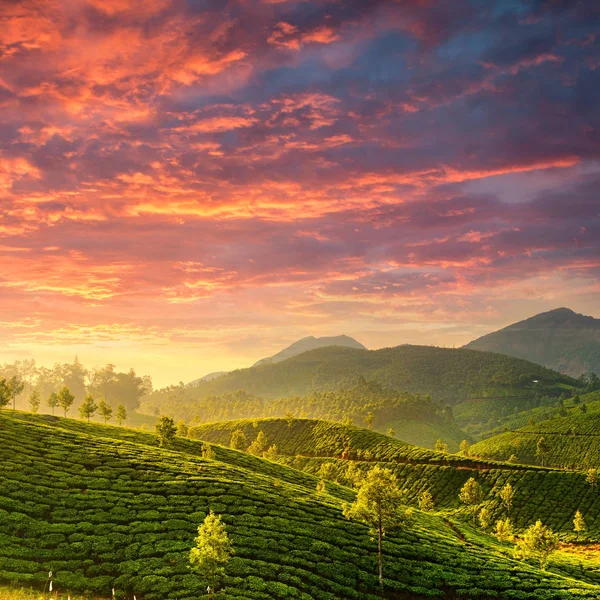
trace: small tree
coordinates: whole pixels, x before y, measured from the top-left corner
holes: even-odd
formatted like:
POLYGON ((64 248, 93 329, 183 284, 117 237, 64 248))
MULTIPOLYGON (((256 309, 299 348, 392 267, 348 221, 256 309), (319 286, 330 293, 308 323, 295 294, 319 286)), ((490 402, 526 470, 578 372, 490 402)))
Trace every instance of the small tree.
POLYGON ((464 484, 459 493, 459 499, 465 504, 471 508, 473 525, 474 527, 476 524, 476 514, 477 508, 483 499, 483 495, 481 487, 477 481, 472 477, 464 484))
POLYGON ((16 397, 23 391, 24 387, 24 382, 20 380, 17 376, 13 376, 8 380, 7 384, 10 392, 10 396, 12 400, 13 404, 13 410, 16 410, 16 397))
POLYGON ((513 452, 507 460, 507 462, 512 464, 517 463, 518 459, 516 455, 513 452))
POLYGON ((251 454, 258 456, 262 456, 268 446, 268 441, 266 436, 264 432, 260 430, 257 435, 255 439, 250 445, 247 450, 251 454))
POLYGON ((598 470, 595 468, 591 468, 587 470, 586 481, 594 490, 598 483, 598 470))
POLYGON ((274 462, 278 460, 279 456, 278 450, 276 445, 274 444, 273 444, 265 451, 263 456, 267 459, 274 462))
POLYGON ((369 411, 365 416, 364 418, 365 424, 366 424, 368 429, 371 429, 374 421, 374 416, 373 412, 369 411))
POLYGON ((234 553, 233 547, 220 516, 215 515, 212 509, 198 528, 198 535, 195 539, 195 546, 191 549, 189 558, 191 569, 206 578, 214 591, 218 582, 224 574, 226 565, 234 553))
POLYGON ((155 425, 155 432, 160 446, 162 447, 166 446, 174 440, 177 430, 175 425, 174 420, 164 415, 155 425))
POLYGON ((230 448, 237 450, 245 450, 248 446, 247 439, 242 429, 238 429, 233 431, 230 442, 230 448))
POLYGON ((517 541, 518 554, 524 558, 537 555, 539 561, 540 569, 544 569, 550 554, 558 549, 559 545, 558 537, 554 534, 550 528, 544 525, 539 519, 536 523, 528 528, 522 538, 517 541))
POLYGON ((443 453, 447 453, 448 452, 448 448, 447 444, 443 443, 441 439, 437 439, 434 447, 435 451, 443 453))
POLYGON ((319 493, 326 493, 327 489, 326 488, 326 483, 324 479, 320 479, 317 483, 316 487, 316 491, 319 493))
POLYGON ((479 512, 478 519, 480 524, 483 531, 486 532, 489 527, 491 523, 491 516, 490 512, 486 507, 482 507, 479 512))
POLYGON ((116 419, 119 426, 121 426, 123 422, 127 419, 127 412, 125 408, 122 404, 119 404, 117 408, 116 415, 116 419))
POLYGON ((206 442, 205 441, 202 445, 201 450, 201 454, 203 458, 207 459, 214 460, 216 456, 216 454, 210 443, 206 442))
POLYGON ((323 462, 320 467, 319 471, 317 475, 322 479, 333 481, 335 480, 335 473, 336 469, 334 464, 330 462, 323 462))
POLYGON ((404 493, 398 487, 397 479, 391 470, 375 466, 368 473, 360 485, 355 502, 351 504, 343 503, 343 513, 346 518, 358 520, 370 526, 377 536, 378 544, 378 573, 380 586, 383 590, 383 536, 385 532, 401 527, 407 520, 406 512, 401 510, 404 493))
POLYGON ((347 467, 344 473, 344 477, 345 481, 353 487, 358 487, 363 475, 362 471, 355 462, 350 462, 347 467))
POLYGON ((10 389, 7 383, 5 378, 0 379, 0 411, 4 407, 8 405, 10 401, 10 389))
POLYGON ((510 483, 511 482, 507 482, 502 489, 498 493, 502 503, 506 510, 508 516, 510 516, 510 512, 512 507, 515 491, 510 483))
POLYGON ((73 395, 70 391, 68 387, 64 386, 61 390, 58 395, 58 399, 59 405, 63 408, 65 418, 75 399, 73 395))
POLYGON ((112 407, 103 399, 98 405, 98 411, 104 420, 105 423, 112 418, 113 411, 112 407))
POLYGON ((49 406, 52 410, 52 415, 56 414, 55 413, 55 408, 59 406, 59 398, 57 393, 53 392, 52 392, 48 398, 47 402, 48 408, 49 406))
POLYGON ((425 490, 419 498, 419 508, 421 511, 428 512, 434 510, 435 507, 433 498, 431 494, 428 490, 425 490))
POLYGON ((389 428, 387 432, 387 435, 390 437, 395 437, 395 431, 391 428, 389 428))
POLYGON ((504 520, 499 520, 496 522, 495 529, 493 534, 498 540, 501 543, 512 540, 513 536, 513 532, 512 523, 508 517, 504 520))
POLYGON ((288 410, 285 415, 285 419, 287 423, 288 428, 291 428, 295 418, 292 412, 288 410))
POLYGON ((587 528, 585 521, 581 512, 577 510, 573 521, 574 529, 576 533, 577 539, 579 539, 579 533, 585 531, 587 528))
POLYGON ((460 448, 459 451, 461 455, 468 457, 470 454, 470 445, 468 441, 466 440, 462 440, 460 444, 460 448))
POLYGON ((186 422, 180 419, 177 423, 177 436, 180 437, 187 438, 189 433, 189 428, 186 422))
POLYGON ((542 468, 544 465, 545 458, 550 451, 550 448, 545 439, 546 438, 540 437, 537 443, 536 450, 536 457, 540 458, 542 468))
POLYGON ((98 408, 94 398, 88 393, 79 407, 79 412, 82 419, 87 419, 88 423, 91 417, 93 416, 98 408))
POLYGON ((39 409, 41 402, 41 397, 39 392, 35 387, 31 392, 29 399, 30 408, 32 413, 37 413, 39 409))

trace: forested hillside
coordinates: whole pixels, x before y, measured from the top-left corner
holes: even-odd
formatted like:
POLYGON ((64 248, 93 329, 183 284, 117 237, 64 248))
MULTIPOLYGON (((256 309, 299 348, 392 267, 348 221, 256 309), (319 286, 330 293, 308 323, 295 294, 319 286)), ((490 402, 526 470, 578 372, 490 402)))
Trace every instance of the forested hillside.
POLYGON ((529 360, 575 377, 590 372, 600 373, 600 319, 582 315, 566 308, 560 308, 548 312, 542 313, 484 336, 467 344, 464 348, 496 352, 529 360))

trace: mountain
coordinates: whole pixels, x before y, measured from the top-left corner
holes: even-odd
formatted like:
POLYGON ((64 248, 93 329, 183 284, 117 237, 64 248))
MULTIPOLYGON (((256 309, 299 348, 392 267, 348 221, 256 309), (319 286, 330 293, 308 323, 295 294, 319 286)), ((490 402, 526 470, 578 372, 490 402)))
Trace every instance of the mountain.
MULTIPOLYGON (((465 598, 587 600, 600 597, 600 583, 590 560, 581 555, 576 561, 564 550, 552 555, 547 572, 513 557, 510 547, 473 528, 465 508, 458 505, 457 490, 471 475, 479 478, 488 496, 484 502, 491 514, 499 518, 504 514, 496 492, 509 479, 517 491, 512 517, 519 531, 543 510, 545 522, 571 541, 575 539, 570 521, 577 505, 590 525, 579 540, 597 541, 600 498, 586 483, 584 474, 509 466, 479 472, 476 461, 448 456, 451 465, 462 459, 462 468, 436 464, 441 455, 425 451, 418 465, 390 462, 411 487, 408 501, 414 510, 406 527, 387 532, 383 541, 385 592, 380 592, 377 577, 377 546, 367 525, 343 517, 342 502, 354 500, 355 490, 330 480, 317 492, 318 477, 289 466, 212 444, 209 458, 203 456, 203 443, 177 437, 168 449, 159 448, 154 435, 128 429, 46 416, 4 411, 0 415, 0 460, 3 467, 0 491, 1 536, 0 555, 0 585, 12 585, 14 592, 0 587, 1 599, 39 598, 52 570, 53 593, 58 597, 139 598, 146 600, 181 600, 206 597, 207 578, 189 570, 189 554, 199 527, 210 509, 221 517, 236 553, 226 566, 214 599, 267 600, 279 598, 299 599, 410 600, 465 598), (430 489, 436 503, 444 507, 443 513, 417 511, 415 499, 421 489, 430 489)), ((376 460, 386 461, 388 450, 401 458, 404 446, 367 431, 365 445, 376 460)), ((305 432, 328 453, 327 437, 347 431, 329 431, 327 423, 305 432)), ((279 428, 284 438, 303 435, 302 428, 282 421, 279 428)), ((351 461, 359 470, 372 462, 328 459, 347 468, 351 461)), ((363 429, 350 432, 358 449, 363 429)), ((248 424, 248 433, 259 430, 248 424)))
POLYGON ((575 377, 590 371, 600 374, 600 320, 577 313, 567 308, 559 308, 548 312, 542 313, 489 334, 471 342, 464 347, 468 349, 497 352, 529 360, 575 377))
POLYGON ((212 381, 212 380, 225 375, 228 371, 218 371, 216 372, 212 372, 187 384, 188 387, 193 387, 197 385, 202 382, 212 381))
MULTIPOLYGON (((392 348, 373 350, 334 346, 315 349, 279 362, 261 364, 249 368, 233 371, 214 380, 201 382, 197 386, 183 390, 186 399, 192 401, 211 396, 219 396, 240 390, 267 400, 292 396, 305 396, 313 392, 326 392, 354 386, 361 377, 369 381, 375 381, 394 390, 427 395, 453 403, 472 397, 511 397, 522 398, 535 393, 555 393, 560 386, 576 386, 575 380, 528 361, 494 353, 484 353, 473 350, 404 345, 392 348)), ((154 399, 160 405, 165 394, 160 391, 145 397, 144 404, 151 404, 154 399)))
POLYGON ((343 335, 329 337, 318 337, 310 336, 302 338, 279 352, 270 357, 264 358, 256 362, 253 366, 270 363, 276 363, 298 355, 311 350, 331 346, 339 346, 366 350, 366 347, 349 336, 343 335))

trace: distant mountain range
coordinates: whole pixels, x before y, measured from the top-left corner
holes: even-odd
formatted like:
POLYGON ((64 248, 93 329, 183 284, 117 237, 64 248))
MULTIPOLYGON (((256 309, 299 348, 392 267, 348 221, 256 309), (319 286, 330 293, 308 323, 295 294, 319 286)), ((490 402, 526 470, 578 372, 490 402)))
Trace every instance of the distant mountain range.
POLYGON ((575 377, 591 371, 600 374, 600 320, 577 313, 567 308, 560 308, 534 316, 468 343, 464 348, 495 352, 528 360, 575 377))
MULTIPOLYGON (((338 346, 366 350, 366 347, 351 337, 344 335, 339 336, 321 337, 308 336, 300 339, 290 345, 272 356, 261 359, 252 365, 254 366, 275 363, 288 359, 308 351, 331 346, 338 346)), ((227 374, 229 371, 221 371, 208 374, 189 383, 188 386, 195 387, 204 382, 208 382, 227 374)))

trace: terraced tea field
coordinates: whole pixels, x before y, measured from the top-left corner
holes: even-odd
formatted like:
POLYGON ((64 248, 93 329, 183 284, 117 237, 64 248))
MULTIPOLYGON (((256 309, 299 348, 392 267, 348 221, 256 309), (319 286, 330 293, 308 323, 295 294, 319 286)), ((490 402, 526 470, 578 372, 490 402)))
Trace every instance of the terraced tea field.
MULTIPOLYGON (((118 599, 165 600, 190 600, 205 597, 206 582, 187 569, 188 553, 198 526, 210 508, 222 516, 237 552, 228 566, 223 588, 214 598, 330 600, 339 599, 374 600, 379 597, 376 573, 376 548, 366 527, 342 518, 340 499, 332 494, 315 492, 316 478, 278 464, 227 449, 217 449, 217 461, 200 458, 200 443, 185 440, 168 450, 158 448, 149 436, 109 426, 81 424, 73 420, 0 413, 0 581, 16 590, 22 587, 42 590, 49 570, 55 573, 55 588, 60 594, 75 592, 109 598, 112 586, 118 599)), ((597 598, 600 587, 554 565, 558 572, 541 572, 537 567, 513 560, 505 551, 478 533, 459 535, 440 516, 416 512, 409 526, 399 533, 386 536, 384 544, 386 559, 386 597, 392 599, 425 598, 597 598)), ((335 488, 340 496, 353 496, 349 489, 335 488)))

